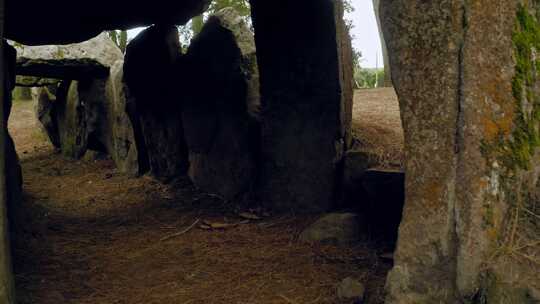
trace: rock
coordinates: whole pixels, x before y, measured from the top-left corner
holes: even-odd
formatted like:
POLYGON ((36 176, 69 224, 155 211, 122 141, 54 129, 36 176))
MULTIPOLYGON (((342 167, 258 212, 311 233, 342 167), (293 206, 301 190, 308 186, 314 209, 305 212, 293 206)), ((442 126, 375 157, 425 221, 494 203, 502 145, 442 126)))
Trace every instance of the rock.
POLYGON ((1 166, 5 171, 1 174, 5 174, 6 204, 8 217, 9 229, 12 233, 16 233, 21 230, 25 221, 22 216, 23 212, 22 199, 22 171, 13 140, 7 127, 7 122, 11 114, 12 102, 11 92, 15 89, 15 68, 16 52, 14 48, 9 45, 4 41, 2 41, 5 67, 3 71, 4 75, 4 82, 3 86, 5 89, 3 97, 3 119, 5 123, 4 138, 5 142, 3 150, 5 165, 1 166))
POLYGON ((211 0, 184 0, 180 1, 160 0, 133 5, 133 1, 123 0, 100 0, 77 2, 76 9, 72 2, 67 0, 60 0, 52 2, 45 2, 26 0, 7 0, 5 10, 11 12, 6 15, 5 28, 5 37, 18 42, 35 45, 44 44, 63 44, 84 41, 97 35, 104 30, 125 29, 161 23, 182 25, 188 22, 192 17, 200 15, 206 10, 211 0))
POLYGON ((50 93, 48 87, 42 87, 34 90, 37 95, 33 97, 34 103, 35 111, 38 121, 40 121, 42 129, 47 136, 54 147, 59 148, 61 147, 60 137, 59 132, 57 118, 57 108, 56 97, 50 93))
POLYGON ((303 242, 312 243, 318 242, 316 243, 343 245, 349 245, 362 239, 362 232, 365 232, 365 225, 361 217, 356 214, 348 213, 332 213, 324 216, 304 230, 300 235, 299 240, 303 242))
POLYGON ((68 157, 78 159, 83 156, 88 148, 88 136, 86 120, 86 112, 85 105, 79 97, 79 85, 77 81, 65 81, 60 84, 58 91, 57 98, 58 105, 57 108, 57 119, 60 142, 60 147, 62 154, 68 157))
POLYGON ((82 59, 71 59, 49 60, 45 61, 22 58, 17 60, 17 71, 18 75, 28 76, 41 78, 72 79, 80 79, 88 77, 102 78, 106 78, 109 72, 107 67, 101 65, 94 60, 82 59))
POLYGON ((261 86, 262 122, 260 196, 268 206, 285 211, 294 210, 298 212, 325 212, 332 207, 341 175, 343 153, 346 149, 350 129, 352 98, 350 73, 352 59, 345 47, 349 44, 343 19, 342 1, 304 0, 281 2, 262 0, 251 0, 259 68, 262 82, 261 86))
POLYGON ((358 304, 363 303, 363 300, 365 292, 365 286, 359 281, 351 277, 347 277, 338 285, 337 290, 337 294, 338 298, 342 301, 353 301, 353 303, 358 304))
POLYGON ((57 79, 28 76, 17 75, 16 81, 16 85, 19 86, 32 87, 30 88, 35 89, 38 87, 51 86, 51 85, 58 86, 58 85, 60 81, 57 79))
POLYGON ((130 112, 136 112, 136 109, 130 109, 130 107, 134 107, 134 103, 128 101, 126 89, 123 79, 123 60, 119 60, 112 66, 110 76, 106 84, 106 93, 108 120, 106 129, 107 135, 107 149, 115 162, 118 169, 122 172, 135 176, 144 173, 148 168, 148 162, 139 120, 130 118, 130 112))
POLYGON ((252 191, 256 180, 260 128, 257 120, 260 103, 259 92, 259 76, 253 34, 241 16, 232 8, 226 8, 209 17, 201 32, 193 39, 184 60, 189 67, 190 98, 184 103, 182 115, 186 140, 190 151, 190 165, 189 174, 196 186, 207 192, 218 194, 228 200, 252 191))
POLYGON ((17 51, 17 58, 20 59, 24 58, 30 60, 59 60, 63 59, 70 60, 92 60, 96 62, 100 65, 109 68, 113 66, 115 62, 123 57, 123 54, 116 44, 111 40, 105 31, 97 36, 85 42, 63 45, 54 45, 30 46, 19 44, 14 44, 17 51))
POLYGON ((118 60, 123 58, 123 54, 105 32, 88 41, 76 44, 64 45, 26 46, 19 44, 14 44, 18 52, 17 63, 17 75, 34 76, 44 78, 70 79, 93 78, 105 78, 108 76, 110 67, 118 60))
MULTIPOLYGON (((530 115, 531 104, 539 112, 538 102, 540 78, 536 67, 539 23, 538 19, 539 3, 510 0, 473 2, 461 1, 385 0, 381 2, 381 19, 389 53, 392 76, 400 104, 405 136, 406 199, 394 266, 388 275, 386 303, 460 303, 469 301, 482 293, 490 294, 498 289, 485 280, 493 275, 493 268, 501 264, 509 264, 502 278, 538 276, 536 269, 512 267, 516 260, 502 258, 487 262, 502 240, 510 238, 508 226, 516 212, 516 202, 535 205, 530 196, 532 181, 538 180, 540 164, 534 153, 540 149, 538 138, 539 116, 530 115)), ((524 232, 534 227, 523 221, 517 229, 524 232)))
POLYGON ((129 91, 129 98, 133 98, 141 125, 152 175, 161 180, 166 181, 183 176, 187 173, 188 163, 188 153, 184 138, 181 113, 182 97, 182 91, 178 88, 182 84, 179 75, 182 71, 180 64, 180 47, 177 28, 173 26, 152 26, 139 34, 127 47, 124 66, 124 79, 129 91))

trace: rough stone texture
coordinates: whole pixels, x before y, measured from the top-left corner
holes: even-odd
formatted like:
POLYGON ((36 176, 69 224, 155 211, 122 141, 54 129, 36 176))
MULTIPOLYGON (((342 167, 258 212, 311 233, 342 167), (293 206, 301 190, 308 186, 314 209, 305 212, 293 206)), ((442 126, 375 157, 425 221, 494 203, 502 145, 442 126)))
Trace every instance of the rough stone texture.
POLYGON ((20 75, 44 77, 64 79, 74 79, 89 78, 93 76, 101 78, 105 78, 109 75, 109 70, 116 61, 123 58, 123 54, 105 32, 98 36, 85 42, 66 45, 27 46, 19 44, 13 44, 17 50, 17 74, 20 75))
POLYGON ((47 60, 37 60, 22 58, 17 60, 17 71, 18 75, 39 77, 44 77, 62 79, 82 79, 90 77, 101 78, 106 78, 109 74, 109 69, 106 67, 91 59, 69 59, 47 60))
POLYGON ((24 0, 5 0, 7 13, 5 21, 5 37, 26 44, 61 44, 85 41, 97 35, 104 30, 124 29, 160 23, 183 25, 194 16, 200 15, 209 5, 210 0, 180 0, 176 1, 162 0, 140 3, 134 6, 132 1, 124 0, 97 0, 74 3, 68 0, 59 0, 51 2, 24 0))
POLYGON ((350 84, 351 79, 344 79, 350 60, 342 48, 345 37, 341 2, 323 0, 281 1, 251 0, 258 60, 261 77, 262 131, 262 169, 260 181, 260 197, 267 204, 277 209, 286 210, 294 209, 303 212, 314 212, 326 210, 330 207, 337 191, 338 178, 351 119, 351 100, 345 92, 350 84))
MULTIPOLYGON (((0 151, 4 151, 0 155, 0 302, 10 304, 15 304, 15 290, 11 262, 11 251, 9 241, 9 228, 10 224, 8 214, 14 213, 10 209, 14 202, 10 201, 13 197, 13 180, 11 175, 17 164, 13 160, 14 147, 7 131, 7 123, 11 101, 10 92, 13 88, 15 77, 14 69, 15 61, 15 55, 12 49, 3 40, 0 46, 0 62, 3 70, 0 74, 0 113, 0 151)), ((0 21, 0 38, 3 38, 3 25, 0 21)), ((0 14, 3 18, 3 12, 0 5, 0 14)))
POLYGON ((45 46, 37 47, 16 45, 20 52, 18 60, 18 74, 28 72, 24 67, 23 61, 30 64, 33 75, 47 78, 31 77, 17 78, 27 84, 42 85, 41 89, 35 89, 36 111, 39 119, 54 146, 60 148, 66 156, 80 158, 86 153, 87 149, 104 152, 111 155, 120 171, 133 175, 138 175, 146 170, 144 153, 139 153, 139 148, 143 146, 135 143, 134 127, 128 115, 128 109, 123 80, 123 54, 105 33, 93 39, 83 43, 64 46, 45 46), (68 80, 61 86, 59 99, 55 97, 56 92, 50 92, 49 88, 56 88, 58 81, 47 77, 64 78, 68 80), (103 73, 95 74, 88 70, 97 67, 103 73), (74 78, 71 87, 67 91, 67 83, 74 78))
MULTIPOLYGON (((486 286, 485 279, 500 239, 512 205, 523 198, 522 183, 539 174, 534 169, 534 161, 527 159, 527 167, 515 168, 523 153, 514 149, 522 145, 520 132, 524 131, 528 139, 527 146, 536 142, 534 131, 521 128, 522 106, 516 106, 514 79, 519 74, 514 59, 512 37, 516 25, 518 0, 486 1, 425 1, 381 0, 381 13, 385 35, 387 39, 394 84, 399 97, 405 134, 406 152, 406 202, 395 259, 395 265, 388 278, 388 303, 454 303, 476 299, 486 286)), ((538 120, 526 118, 527 123, 538 126, 538 120)), ((537 60, 531 56, 526 61, 537 60)))
POLYGON ((135 176, 145 172, 147 167, 144 150, 139 150, 145 146, 137 143, 136 136, 134 127, 128 113, 129 109, 122 79, 123 60, 119 60, 113 67, 111 76, 108 80, 98 79, 87 79, 79 81, 64 81, 58 88, 56 97, 50 93, 48 88, 39 88, 37 99, 37 115, 45 130, 54 146, 60 148, 63 154, 69 157, 78 159, 85 155, 88 149, 110 155, 120 171, 135 176))
POLYGON ((77 159, 81 158, 85 153, 88 148, 88 138, 85 107, 79 95, 79 86, 77 81, 65 81, 60 84, 57 96, 57 120, 60 142, 60 147, 62 152, 65 156, 77 159))
MULTIPOLYGON (((17 154, 15 148, 14 142, 6 127, 5 133, 6 139, 5 153, 6 169, 7 200, 8 216, 10 223, 10 229, 12 233, 17 232, 19 227, 22 223, 18 222, 21 218, 19 215, 22 210, 22 172, 17 154)), ((9 120, 12 106, 12 98, 11 94, 15 87, 15 64, 16 53, 15 49, 4 42, 4 47, 5 57, 7 68, 7 76, 5 80, 6 93, 3 100, 4 118, 6 122, 9 120)))
POLYGON ((318 220, 303 231, 300 235, 299 240, 303 242, 328 244, 349 245, 361 239, 362 237, 362 233, 365 232, 365 226, 362 219, 357 214, 349 213, 332 213, 323 216, 318 220))
POLYGON ((127 94, 123 78, 123 60, 118 60, 111 69, 110 77, 107 81, 106 86, 107 113, 109 113, 106 129, 108 135, 106 141, 107 149, 115 162, 120 171, 133 175, 138 175, 144 173, 148 168, 146 153, 143 143, 137 143, 137 139, 142 140, 142 133, 137 137, 136 132, 140 132, 140 127, 137 120, 131 120, 128 112, 137 110, 132 110, 128 109, 134 105, 128 101, 127 94), (137 124, 135 127, 133 123, 137 124))
POLYGON ((56 97, 50 93, 48 87, 40 87, 42 88, 35 89, 33 94, 34 104, 36 115, 41 124, 45 133, 54 147, 59 148, 61 147, 60 139, 57 121, 57 116, 56 97))
POLYGON ((81 43, 77 43, 64 45, 54 45, 30 46, 19 44, 13 44, 17 51, 17 56, 18 60, 24 58, 30 60, 52 60, 69 59, 76 60, 83 59, 92 60, 103 66, 110 68, 118 59, 123 57, 122 53, 120 50, 109 37, 107 33, 103 32, 94 38, 81 43))
POLYGON ((17 86, 28 87, 32 88, 48 86, 55 85, 57 86, 59 84, 59 80, 57 79, 44 78, 40 77, 24 76, 18 75, 16 79, 16 84, 17 86))
POLYGON ((182 99, 178 87, 181 83, 179 74, 180 47, 177 28, 168 26, 152 26, 139 34, 127 47, 124 66, 124 79, 129 91, 129 96, 133 98, 138 112, 149 160, 151 173, 158 179, 165 180, 185 175, 188 167, 188 153, 184 138, 181 115, 181 107, 182 99))
POLYGON ((184 60, 190 68, 188 73, 191 95, 184 105, 182 114, 186 139, 190 153, 190 167, 189 174, 196 186, 205 191, 218 194, 227 199, 231 199, 251 191, 257 178, 256 173, 259 148, 259 126, 257 118, 260 103, 259 92, 259 79, 255 46, 253 35, 245 21, 231 8, 226 8, 210 17, 200 33, 192 42, 184 60))

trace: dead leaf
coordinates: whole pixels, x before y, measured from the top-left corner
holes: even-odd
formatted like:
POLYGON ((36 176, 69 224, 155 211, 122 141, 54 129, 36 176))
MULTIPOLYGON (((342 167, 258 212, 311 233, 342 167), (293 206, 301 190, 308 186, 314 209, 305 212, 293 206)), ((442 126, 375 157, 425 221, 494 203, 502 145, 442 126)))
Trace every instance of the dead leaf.
POLYGON ((255 214, 246 212, 243 212, 238 214, 239 216, 245 219, 254 220, 259 220, 262 218, 255 214))
POLYGON ((211 226, 205 224, 201 224, 200 226, 199 224, 199 228, 204 230, 208 230, 212 229, 211 226))
POLYGON ((203 223, 208 226, 212 229, 224 229, 232 227, 237 225, 238 224, 223 223, 217 222, 213 222, 206 220, 204 220, 203 223))

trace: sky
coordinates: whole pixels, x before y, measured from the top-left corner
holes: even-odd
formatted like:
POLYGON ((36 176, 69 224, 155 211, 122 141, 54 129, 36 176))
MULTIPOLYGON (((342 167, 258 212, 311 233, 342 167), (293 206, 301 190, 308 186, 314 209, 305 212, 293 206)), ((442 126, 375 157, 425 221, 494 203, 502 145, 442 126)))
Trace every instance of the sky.
POLYGON ((377 66, 382 67, 383 65, 381 46, 378 32, 378 28, 372 4, 372 0, 351 0, 352 4, 355 10, 353 13, 347 15, 346 18, 352 20, 354 27, 352 31, 353 38, 353 47, 362 53, 362 59, 361 66, 365 68, 373 68, 377 66))
MULTIPOLYGON (((367 68, 382 67, 383 65, 381 46, 378 32, 378 28, 372 4, 372 0, 351 0, 352 4, 355 10, 352 14, 346 14, 346 18, 353 21, 354 26, 352 31, 353 39, 353 47, 362 53, 362 60, 360 63, 362 67, 367 68)), ((129 37, 131 38, 136 36, 142 29, 138 28, 129 31, 129 37)))

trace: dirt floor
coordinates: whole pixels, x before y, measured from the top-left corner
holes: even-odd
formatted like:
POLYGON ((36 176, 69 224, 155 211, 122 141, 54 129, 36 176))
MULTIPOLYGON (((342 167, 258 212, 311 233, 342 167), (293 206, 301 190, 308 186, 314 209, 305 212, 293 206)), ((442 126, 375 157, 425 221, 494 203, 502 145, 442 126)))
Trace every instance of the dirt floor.
POLYGON ((404 152, 404 136, 401 121, 398 100, 395 92, 393 88, 380 88, 376 89, 365 89, 356 91, 354 99, 353 118, 352 130, 354 139, 353 148, 373 155, 375 166, 380 169, 403 170, 404 152))
POLYGON ((117 172, 110 160, 68 160, 54 152, 37 126, 30 102, 16 102, 10 121, 10 131, 14 138, 23 168, 25 199, 23 203, 27 214, 25 229, 14 241, 16 284, 19 303, 55 304, 60 303, 117 304, 156 303, 339 303, 336 299, 336 284, 350 275, 359 279, 367 286, 366 303, 382 303, 385 277, 392 261, 382 258, 383 248, 367 243, 345 248, 303 244, 297 241, 298 234, 315 219, 311 217, 269 215, 258 211, 262 219, 247 221, 239 215, 240 209, 233 203, 226 203, 215 197, 198 192, 188 181, 180 181, 172 185, 163 185, 147 177, 131 178, 117 172), (207 224, 214 225, 217 229, 208 229, 207 224))

